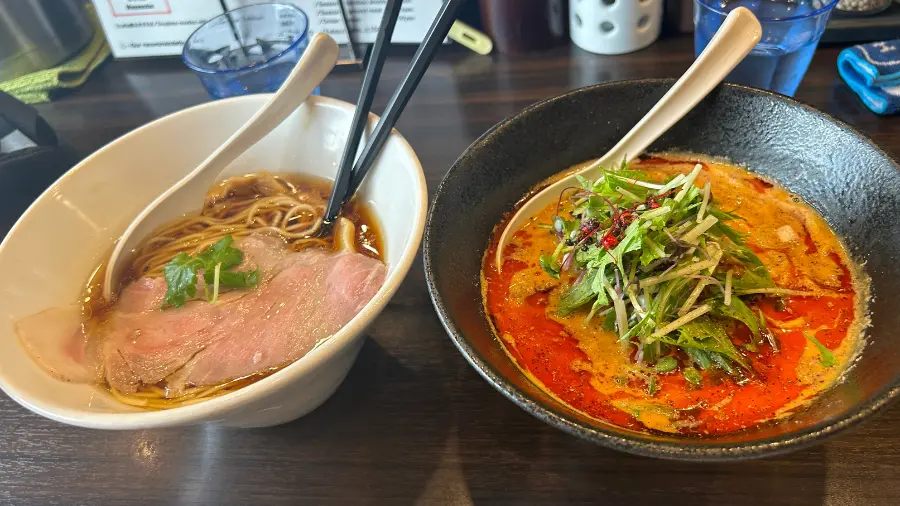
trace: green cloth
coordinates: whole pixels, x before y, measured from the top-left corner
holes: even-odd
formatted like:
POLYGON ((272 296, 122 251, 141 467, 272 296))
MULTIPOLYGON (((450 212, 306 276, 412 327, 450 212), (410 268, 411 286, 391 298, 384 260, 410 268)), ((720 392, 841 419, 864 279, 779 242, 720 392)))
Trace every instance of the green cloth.
POLYGON ((31 73, 0 83, 0 89, 27 104, 41 103, 49 101, 53 92, 60 89, 75 88, 83 84, 95 68, 99 66, 110 54, 110 48, 105 38, 104 33, 92 5, 88 4, 88 13, 94 24, 94 35, 86 47, 79 53, 56 67, 31 73))

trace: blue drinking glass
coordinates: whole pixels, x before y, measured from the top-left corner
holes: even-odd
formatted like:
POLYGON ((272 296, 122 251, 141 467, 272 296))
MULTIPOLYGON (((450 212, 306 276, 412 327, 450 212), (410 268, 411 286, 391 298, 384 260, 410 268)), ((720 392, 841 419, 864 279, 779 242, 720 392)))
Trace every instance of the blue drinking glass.
POLYGON ((761 41, 751 52, 731 73, 726 79, 728 81, 766 89, 786 95, 793 96, 807 69, 831 14, 838 0, 695 0, 694 20, 695 26, 695 52, 698 56, 707 45, 730 11, 738 7, 745 7, 752 11, 760 21, 763 31, 761 41))
POLYGON ((183 62, 195 72, 213 99, 256 93, 274 92, 278 89, 300 58, 308 43, 308 19, 305 13, 293 5, 270 3, 252 5, 233 10, 209 20, 198 28, 186 41, 182 55, 183 62))

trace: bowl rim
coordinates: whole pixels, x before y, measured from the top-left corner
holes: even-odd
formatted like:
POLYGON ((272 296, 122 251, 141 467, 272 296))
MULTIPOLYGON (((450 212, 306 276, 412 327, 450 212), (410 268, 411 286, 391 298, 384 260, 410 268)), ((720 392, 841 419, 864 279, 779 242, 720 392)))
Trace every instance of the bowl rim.
MULTIPOLYGON (((448 179, 459 168, 470 151, 488 142, 501 129, 559 100, 566 100, 598 89, 646 85, 665 85, 669 87, 677 81, 673 78, 650 78, 607 82, 575 89, 541 100, 502 120, 484 133, 465 150, 449 169, 434 193, 425 228, 423 243, 423 259, 427 287, 440 322, 456 347, 471 366, 489 383, 520 408, 549 425, 584 439, 618 450, 639 455, 674 460, 707 461, 741 460, 773 455, 804 448, 860 422, 883 408, 900 393, 900 376, 868 400, 843 416, 816 424, 804 430, 750 442, 698 444, 685 445, 681 443, 657 441, 652 436, 639 433, 616 433, 598 424, 588 426, 578 421, 561 410, 544 404, 517 388, 502 375, 469 342, 457 326, 454 318, 444 305, 435 278, 432 248, 437 248, 432 236, 433 221, 442 200, 450 193, 448 179)), ((796 99, 769 91, 731 83, 722 83, 722 88, 781 101, 812 114, 821 120, 831 122, 868 144, 870 148, 892 162, 896 168, 900 167, 897 160, 878 146, 869 136, 847 123, 796 99)))
MULTIPOLYGON (((798 21, 815 18, 824 15, 830 14, 839 2, 839 0, 825 0, 825 4, 809 12, 802 14, 798 14, 781 17, 757 17, 761 24, 773 24, 798 21)), ((724 8, 713 5, 710 0, 695 0, 695 6, 698 4, 712 12, 722 17, 727 16, 730 11, 724 8)), ((758 14, 754 11, 754 15, 758 14)))
MULTIPOLYGON (((21 394, 6 383, 4 371, 0 370, 0 390, 26 408, 47 418, 66 424, 87 428, 125 430, 157 428, 210 421, 241 406, 257 400, 301 377, 310 374, 350 346, 362 335, 365 328, 381 311, 395 293, 406 276, 417 254, 423 235, 428 202, 425 176, 419 158, 406 140, 396 129, 390 134, 397 139, 404 154, 412 163, 412 175, 416 183, 410 192, 417 210, 412 218, 411 235, 406 242, 393 271, 389 273, 383 286, 355 317, 328 340, 289 365, 267 377, 234 392, 193 404, 164 410, 111 413, 96 413, 54 406, 53 402, 21 394)), ((128 142, 148 130, 161 127, 175 118, 209 108, 226 108, 237 102, 258 102, 261 106, 272 94, 253 94, 203 103, 168 114, 138 127, 111 141, 85 158, 62 175, 39 196, 18 219, 0 244, 0 255, 19 229, 25 227, 34 209, 44 200, 53 194, 60 183, 94 161, 102 153, 113 146, 128 142)), ((331 97, 313 96, 306 101, 307 106, 344 110, 350 118, 356 109, 355 105, 331 97)), ((369 121, 378 120, 376 115, 370 114, 369 121)))

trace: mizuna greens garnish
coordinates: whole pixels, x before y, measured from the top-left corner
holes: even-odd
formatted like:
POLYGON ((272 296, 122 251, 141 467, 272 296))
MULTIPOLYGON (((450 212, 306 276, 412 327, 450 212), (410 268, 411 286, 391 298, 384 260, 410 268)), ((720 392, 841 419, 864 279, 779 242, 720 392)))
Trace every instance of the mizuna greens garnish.
POLYGON ((259 270, 240 272, 228 270, 239 265, 243 260, 243 252, 231 246, 233 239, 229 234, 194 257, 183 252, 175 256, 163 269, 167 287, 164 307, 182 307, 186 301, 196 297, 198 271, 202 270, 205 283, 205 299, 214 304, 218 298, 220 288, 254 288, 258 282, 259 270))
POLYGON ((580 308, 589 308, 586 321, 604 317, 604 327, 618 332, 619 340, 637 346, 635 360, 662 374, 680 370, 691 384, 700 384, 700 371, 716 367, 743 383, 754 374, 749 359, 730 338, 733 329, 745 324, 752 338, 743 348, 754 352, 767 345, 778 351, 778 343, 766 328, 761 312, 750 307, 754 294, 788 294, 792 291, 777 288, 762 262, 744 242, 744 235, 725 223, 742 218, 714 207, 710 184, 700 188, 694 183, 703 166, 698 163, 689 174, 680 174, 662 184, 650 183, 642 172, 628 170, 624 164, 619 171, 605 171, 595 182, 579 177, 580 187, 564 190, 551 227, 559 240, 555 251, 542 255, 539 263, 550 276, 563 279, 564 287, 557 310, 562 317, 580 308))

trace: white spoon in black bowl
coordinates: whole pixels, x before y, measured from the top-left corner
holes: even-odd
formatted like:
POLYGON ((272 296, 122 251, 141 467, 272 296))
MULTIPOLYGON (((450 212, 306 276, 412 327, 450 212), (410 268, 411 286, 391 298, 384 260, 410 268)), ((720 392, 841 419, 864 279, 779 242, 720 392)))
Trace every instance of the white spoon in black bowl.
POLYGON ((761 25, 752 12, 746 8, 740 7, 731 11, 708 45, 692 65, 672 87, 640 121, 607 153, 588 166, 542 189, 521 206, 506 226, 500 238, 496 252, 495 267, 502 272, 503 252, 515 232, 542 209, 556 201, 561 191, 568 187, 577 186, 576 175, 592 180, 597 179, 601 168, 615 169, 624 161, 628 162, 638 156, 689 112, 719 84, 746 56, 760 40, 762 33, 761 25))

